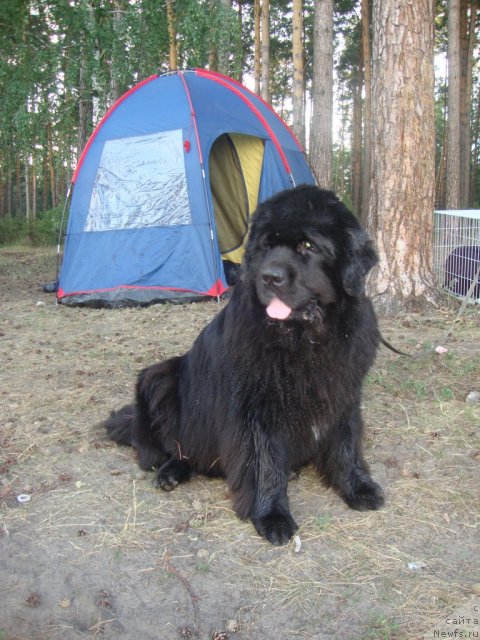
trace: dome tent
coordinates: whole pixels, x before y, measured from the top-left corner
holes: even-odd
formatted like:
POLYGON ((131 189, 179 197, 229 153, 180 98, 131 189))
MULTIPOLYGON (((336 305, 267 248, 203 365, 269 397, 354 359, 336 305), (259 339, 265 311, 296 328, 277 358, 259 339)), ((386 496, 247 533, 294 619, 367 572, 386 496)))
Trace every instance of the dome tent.
POLYGON ((72 180, 73 189, 57 298, 61 303, 112 306, 153 303, 161 300, 221 295, 228 287, 224 265, 240 263, 249 220, 257 204, 282 189, 315 181, 300 145, 283 121, 262 100, 239 83, 218 73, 198 69, 152 76, 132 88, 115 103, 96 127, 83 152, 72 180))

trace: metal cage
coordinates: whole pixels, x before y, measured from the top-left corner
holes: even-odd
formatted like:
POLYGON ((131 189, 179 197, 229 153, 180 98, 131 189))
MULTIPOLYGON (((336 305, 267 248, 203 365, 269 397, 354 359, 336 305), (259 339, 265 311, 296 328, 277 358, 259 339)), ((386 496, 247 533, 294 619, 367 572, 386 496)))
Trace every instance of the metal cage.
POLYGON ((433 255, 434 259, 434 269, 439 287, 448 293, 463 300, 469 293, 469 300, 480 304, 480 210, 435 211, 433 255), (469 291, 474 283, 473 290, 469 291))

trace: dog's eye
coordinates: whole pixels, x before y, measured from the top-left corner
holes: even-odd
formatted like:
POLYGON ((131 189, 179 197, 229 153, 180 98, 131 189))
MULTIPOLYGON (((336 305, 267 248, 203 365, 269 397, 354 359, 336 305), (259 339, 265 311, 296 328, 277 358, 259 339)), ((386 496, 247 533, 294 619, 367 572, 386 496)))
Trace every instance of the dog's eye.
POLYGON ((297 248, 297 252, 303 255, 310 253, 318 253, 318 250, 316 246, 311 242, 307 240, 303 240, 298 244, 297 248))

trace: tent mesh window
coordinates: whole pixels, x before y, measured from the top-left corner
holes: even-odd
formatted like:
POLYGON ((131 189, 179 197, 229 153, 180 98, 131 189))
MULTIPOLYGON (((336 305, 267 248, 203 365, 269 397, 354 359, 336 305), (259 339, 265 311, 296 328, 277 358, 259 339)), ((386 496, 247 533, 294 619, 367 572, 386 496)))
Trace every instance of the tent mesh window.
POLYGON ((434 229, 434 269, 437 279, 438 285, 446 291, 458 298, 463 299, 468 295, 470 300, 480 304, 480 210, 456 210, 454 211, 436 211, 434 229))
POLYGON ((154 134, 109 140, 105 142, 94 183, 85 227, 85 231, 104 231, 174 225, 191 223, 191 217, 184 160, 182 130, 173 130, 154 134), (170 206, 170 202, 175 202, 175 207, 170 206))

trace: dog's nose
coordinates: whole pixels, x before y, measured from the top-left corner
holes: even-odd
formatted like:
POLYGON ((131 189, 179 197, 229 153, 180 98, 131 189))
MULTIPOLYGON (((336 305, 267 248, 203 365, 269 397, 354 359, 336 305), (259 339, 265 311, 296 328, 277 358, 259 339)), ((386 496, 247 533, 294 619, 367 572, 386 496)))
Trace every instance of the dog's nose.
POLYGON ((278 286, 282 286, 286 282, 287 278, 287 274, 286 269, 279 265, 269 265, 263 270, 262 275, 262 279, 265 284, 278 286))

